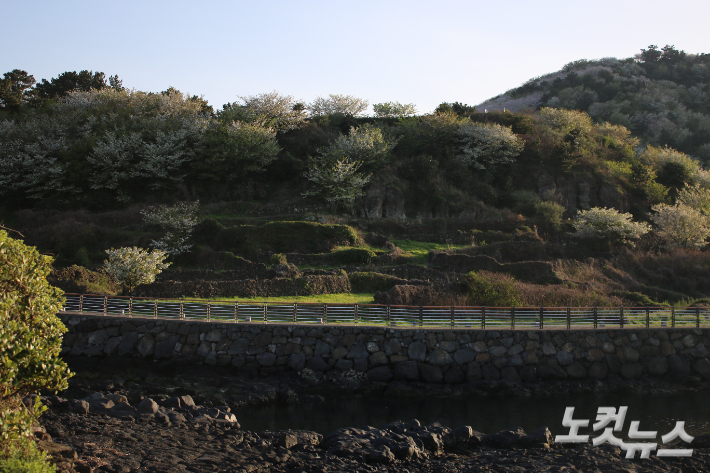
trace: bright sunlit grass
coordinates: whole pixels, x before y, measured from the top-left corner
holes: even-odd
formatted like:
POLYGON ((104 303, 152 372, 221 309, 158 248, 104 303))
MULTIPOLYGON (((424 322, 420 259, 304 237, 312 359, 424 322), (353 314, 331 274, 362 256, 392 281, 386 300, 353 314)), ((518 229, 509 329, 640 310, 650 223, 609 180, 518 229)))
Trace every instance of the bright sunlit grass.
POLYGON ((399 248, 417 258, 417 261, 422 264, 426 262, 428 252, 432 250, 437 251, 461 248, 465 247, 467 245, 454 245, 438 243, 414 241, 410 240, 400 240, 392 239, 391 242, 399 248))
POLYGON ((307 296, 289 296, 267 297, 243 298, 245 297, 221 298, 217 298, 213 300, 226 301, 238 301, 242 303, 273 302, 294 303, 321 303, 336 304, 340 303, 345 304, 369 304, 373 303, 374 293, 346 293, 344 294, 331 294, 307 296))

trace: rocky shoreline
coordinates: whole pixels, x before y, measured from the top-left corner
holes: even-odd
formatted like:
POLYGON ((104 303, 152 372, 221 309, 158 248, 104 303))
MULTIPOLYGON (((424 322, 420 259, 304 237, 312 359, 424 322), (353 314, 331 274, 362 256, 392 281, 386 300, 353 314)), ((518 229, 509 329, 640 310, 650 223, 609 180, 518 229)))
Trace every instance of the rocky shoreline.
POLYGON ((693 457, 625 461, 623 451, 608 444, 602 446, 555 444, 546 427, 527 434, 519 428, 485 435, 468 426, 452 429, 437 424, 421 425, 418 421, 396 422, 374 428, 341 428, 327 434, 300 430, 243 431, 232 410, 268 404, 296 404, 322 401, 324 397, 355 393, 377 393, 394 397, 421 396, 444 399, 477 395, 480 399, 503 397, 546 397, 563 399, 565 395, 618 392, 657 395, 708 391, 707 381, 687 376, 674 382, 658 379, 566 381, 519 383, 502 380, 485 380, 459 385, 432 385, 400 382, 380 383, 354 379, 334 382, 284 375, 254 379, 239 376, 229 367, 183 364, 173 361, 155 362, 149 365, 130 359, 75 357, 66 359, 77 375, 70 380, 70 388, 58 396, 43 397, 50 409, 41 418, 42 429, 37 430, 40 445, 54 457, 60 472, 70 473, 151 471, 156 472, 311 472, 322 471, 363 472, 592 471, 710 471, 710 440, 698 436, 693 457))
POLYGON ((208 407, 196 405, 190 395, 174 396, 159 401, 145 398, 133 407, 123 395, 97 392, 83 399, 71 400, 55 396, 44 397, 43 401, 52 408, 43 415, 36 433, 40 446, 53 456, 60 473, 197 472, 382 472, 471 472, 558 471, 581 472, 605 471, 694 472, 708 471, 710 464, 710 436, 696 437, 693 456, 689 458, 659 458, 627 460, 619 448, 608 444, 596 447, 586 444, 556 444, 547 428, 543 427, 527 434, 520 428, 485 435, 468 426, 452 430, 437 423, 423 426, 417 420, 390 423, 379 428, 340 428, 324 436, 315 432, 294 430, 253 432, 241 430, 238 421, 228 406, 208 407))

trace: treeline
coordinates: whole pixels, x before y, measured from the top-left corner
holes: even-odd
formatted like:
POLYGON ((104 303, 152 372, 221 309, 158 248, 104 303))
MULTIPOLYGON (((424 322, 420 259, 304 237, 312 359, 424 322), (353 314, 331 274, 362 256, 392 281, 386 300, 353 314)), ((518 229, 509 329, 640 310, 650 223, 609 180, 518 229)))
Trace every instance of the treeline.
POLYGON ((86 71, 67 73, 34 85, 34 78, 22 71, 12 71, 3 78, 0 120, 0 194, 5 212, 28 207, 107 209, 135 204, 201 200, 202 204, 221 201, 277 199, 298 204, 304 199, 329 205, 334 210, 351 210, 369 187, 396 189, 403 199, 407 216, 444 217, 483 208, 504 207, 527 216, 541 216, 554 228, 571 209, 564 197, 552 191, 539 193, 538 178, 542 174, 580 178, 617 187, 630 199, 633 215, 644 220, 652 204, 672 203, 676 192, 687 183, 706 185, 706 172, 684 152, 647 145, 622 124, 595 118, 588 113, 549 106, 533 113, 482 113, 465 103, 443 103, 431 114, 417 115, 414 105, 391 102, 374 105, 375 116, 364 116, 368 101, 345 95, 322 96, 308 104, 277 92, 242 97, 216 111, 203 99, 171 88, 157 94, 125 89, 118 77, 86 71))

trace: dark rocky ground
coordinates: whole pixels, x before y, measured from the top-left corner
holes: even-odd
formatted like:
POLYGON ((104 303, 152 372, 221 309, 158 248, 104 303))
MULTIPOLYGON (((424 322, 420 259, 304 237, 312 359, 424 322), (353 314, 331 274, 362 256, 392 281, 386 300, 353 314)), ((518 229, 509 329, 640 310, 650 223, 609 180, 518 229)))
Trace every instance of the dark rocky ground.
POLYGON ((467 426, 453 430, 434 424, 425 427, 414 421, 365 429, 343 428, 326 435, 305 431, 251 432, 242 430, 231 409, 274 403, 299 403, 345 392, 379 392, 403 396, 418 395, 442 397, 471 396, 548 396, 563 397, 565 393, 602 393, 618 391, 651 394, 705 390, 709 387, 699 379, 615 381, 602 384, 598 382, 559 382, 530 385, 498 381, 449 386, 429 386, 418 383, 360 384, 356 378, 333 383, 297 378, 239 378, 231 370, 199 365, 179 366, 169 362, 146 365, 144 361, 79 358, 67 360, 77 375, 70 381, 70 389, 57 396, 46 396, 45 401, 51 408, 40 419, 45 432, 37 431, 42 446, 56 457, 59 471, 70 472, 252 472, 367 472, 582 471, 658 471, 697 472, 710 471, 710 443, 710 439, 697 437, 692 458, 625 460, 623 451, 608 444, 596 448, 588 444, 574 446, 555 444, 546 428, 527 434, 520 430, 484 435, 467 426))

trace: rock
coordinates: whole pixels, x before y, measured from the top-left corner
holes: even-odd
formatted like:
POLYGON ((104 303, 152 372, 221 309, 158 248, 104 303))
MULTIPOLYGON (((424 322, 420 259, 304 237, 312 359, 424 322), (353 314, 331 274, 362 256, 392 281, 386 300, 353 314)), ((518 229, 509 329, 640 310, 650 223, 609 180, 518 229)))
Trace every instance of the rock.
POLYGON ((155 345, 155 341, 151 333, 146 333, 140 340, 138 343, 137 350, 142 357, 147 357, 153 354, 155 345))
POLYGON ((517 382, 521 381, 521 378, 518 373, 514 367, 506 367, 501 369, 501 375, 502 379, 510 381, 517 382))
POLYGON ((394 375, 395 379, 399 380, 408 381, 415 381, 419 379, 419 372, 416 361, 405 361, 398 363, 394 364, 394 375))
POLYGON ((408 348, 407 353, 410 359, 423 362, 426 357, 426 343, 419 341, 410 344, 408 348))
POLYGON ((606 378, 608 373, 608 366, 604 363, 598 362, 594 362, 590 367, 588 373, 589 377, 600 380, 606 378))
POLYGON ((113 401, 106 399, 95 399, 88 401, 90 408, 90 412, 98 414, 105 413, 109 410, 114 407, 113 401))
POLYGON ((579 379, 586 377, 587 373, 586 370, 582 364, 578 362, 573 363, 573 364, 566 366, 565 370, 570 378, 574 378, 579 379))
POLYGON ((118 352, 117 352, 119 356, 124 356, 132 352, 135 345, 138 341, 138 332, 127 332, 121 337, 121 341, 118 347, 118 352))
POLYGON ((519 441, 519 445, 525 448, 537 447, 548 448, 554 443, 554 438, 553 436, 547 427, 542 427, 537 429, 524 437, 519 441))
MULTIPOLYGON (((306 354, 302 353, 291 354, 288 360, 287 365, 291 368, 296 371, 300 371, 304 369, 306 364, 306 354)), ((344 361, 343 359, 338 361, 344 361)))
POLYGON ((428 360, 430 364, 441 367, 446 366, 452 363, 453 359, 448 352, 440 349, 434 349, 430 355, 428 360))
POLYGON ((694 371, 701 375, 704 378, 710 380, 710 361, 706 358, 702 359, 696 361, 693 366, 694 371))
POLYGON ((137 413, 140 415, 152 415, 158 413, 158 404, 154 400, 149 398, 145 398, 138 404, 137 409, 137 413))
POLYGON ((490 364, 483 364, 481 368, 482 375, 483 379, 490 380, 496 380, 500 379, 500 371, 494 365, 490 364))
POLYGON ((327 364, 320 356, 314 356, 306 362, 306 367, 314 371, 327 371, 333 368, 327 364))
POLYGON ((443 341, 439 343, 439 348, 449 353, 453 353, 454 352, 458 349, 459 345, 457 342, 453 341, 443 341))
POLYGON ((569 352, 565 350, 560 350, 559 352, 558 350, 556 357, 558 362, 560 366, 566 366, 570 365, 574 363, 574 359, 573 355, 569 352))
POLYGON ((483 435, 482 442, 494 448, 512 448, 518 445, 521 440, 527 436, 522 428, 518 428, 515 430, 504 430, 497 433, 483 435))
POLYGON ((49 441, 41 440, 37 442, 40 449, 45 452, 48 456, 56 458, 62 458, 72 460, 77 458, 77 454, 74 449, 66 445, 56 443, 49 441))
POLYGON ((503 346, 490 346, 488 352, 494 357, 500 357, 504 356, 507 352, 507 348, 503 346))
POLYGON ((643 372, 643 367, 638 363, 626 363, 621 366, 621 374, 623 378, 629 379, 633 379, 637 378, 641 376, 643 372))
POLYGON ((464 382, 464 374, 459 368, 455 366, 446 371, 444 375, 444 379, 445 383, 450 384, 460 384, 464 382))
POLYGON ((180 338, 177 335, 169 339, 158 342, 155 344, 154 353, 154 357, 157 359, 169 359, 172 354, 174 349, 180 338))
POLYGON ((387 382, 391 380, 393 376, 391 369, 387 366, 382 366, 371 369, 367 372, 368 380, 374 382, 387 382))
POLYGON ((453 359, 457 364, 462 365, 466 364, 474 360, 476 356, 475 352, 469 348, 458 349, 454 354, 453 359))
POLYGON ((276 354, 269 352, 258 354, 256 358, 260 366, 274 366, 276 363, 276 354))
POLYGON ((423 363, 419 365, 419 374, 422 381, 428 383, 441 383, 443 379, 443 375, 441 369, 438 367, 423 363))
POLYGON ((481 365, 476 362, 472 362, 467 365, 467 370, 466 377, 467 381, 477 381, 482 379, 481 365))
POLYGON ((678 355, 673 354, 667 357, 667 361, 668 369, 670 373, 675 374, 686 376, 690 374, 690 362, 686 359, 678 355))
POLYGON ((372 366, 377 366, 388 365, 389 361, 387 357, 384 352, 380 351, 373 353, 369 358, 369 364, 372 366))
POLYGON ((567 374, 565 370, 559 366, 553 365, 540 365, 537 369, 537 374, 539 378, 544 380, 551 379, 567 379, 567 374))
POLYGON ((369 353, 366 346, 361 342, 359 342, 353 345, 347 355, 347 359, 354 359, 367 358, 369 357, 369 353))
POLYGON ((78 400, 74 399, 69 401, 70 410, 73 412, 84 415, 89 413, 90 409, 90 406, 88 402, 84 400, 78 400))
POLYGON ((287 433, 280 436, 275 443, 275 446, 289 449, 293 447, 299 443, 296 436, 290 433, 287 433))
POLYGON ((137 412, 136 413, 136 409, 124 402, 116 405, 109 409, 107 413, 109 416, 114 417, 120 418, 127 417, 135 417, 137 412))
POLYGON ((354 364, 352 360, 340 359, 338 359, 335 365, 336 368, 344 372, 348 371, 352 369, 354 364))
POLYGON ((520 368, 519 374, 522 380, 527 383, 535 383, 537 380, 537 375, 536 368, 532 365, 527 365, 520 368))
POLYGON ((666 374, 668 371, 668 363, 666 357, 653 357, 645 359, 646 368, 650 374, 658 376, 666 374))

